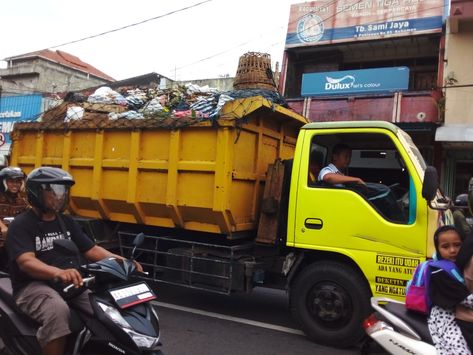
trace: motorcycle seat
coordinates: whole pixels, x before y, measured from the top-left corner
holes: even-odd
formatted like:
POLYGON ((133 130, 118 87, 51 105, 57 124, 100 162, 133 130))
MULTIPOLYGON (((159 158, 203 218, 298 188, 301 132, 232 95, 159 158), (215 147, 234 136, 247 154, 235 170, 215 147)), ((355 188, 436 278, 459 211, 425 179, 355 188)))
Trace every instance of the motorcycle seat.
POLYGON ((406 323, 420 336, 423 341, 433 344, 433 342, 428 328, 427 321, 427 316, 417 313, 411 311, 407 309, 404 304, 394 303, 390 302, 384 305, 385 309, 396 316, 401 319, 406 323))
POLYGON ((31 336, 35 336, 38 328, 39 324, 35 321, 22 312, 18 307, 15 302, 12 295, 13 292, 10 278, 0 278, 0 298, 2 305, 0 308, 17 328, 21 334, 31 336))
MULTIPOLYGON (((7 313, 10 318, 15 324, 18 323, 18 326, 23 334, 35 335, 40 324, 21 311, 16 304, 13 298, 13 292, 10 278, 0 278, 0 298, 7 307, 2 308, 8 308, 7 313)), ((83 322, 75 310, 71 309, 71 315, 69 325, 72 332, 79 332, 83 327, 83 322)))

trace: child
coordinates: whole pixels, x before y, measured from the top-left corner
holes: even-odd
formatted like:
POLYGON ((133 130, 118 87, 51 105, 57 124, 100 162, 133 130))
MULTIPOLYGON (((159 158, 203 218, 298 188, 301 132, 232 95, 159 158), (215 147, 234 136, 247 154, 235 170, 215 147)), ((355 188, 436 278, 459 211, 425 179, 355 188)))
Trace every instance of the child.
MULTIPOLYGON (((465 280, 465 284, 471 293, 473 293, 473 231, 470 230, 463 243, 456 260, 456 264, 463 273, 463 276, 465 280)), ((467 307, 460 304, 456 309, 456 314, 457 322, 461 329, 468 344, 473 344, 473 309, 467 307)))
MULTIPOLYGON (((431 272, 429 286, 431 299, 433 306, 428 319, 429 330, 435 345, 438 354, 471 354, 470 350, 473 346, 471 342, 471 335, 467 333, 470 331, 456 322, 455 313, 455 309, 458 304, 469 308, 473 308, 473 296, 469 291, 464 284, 455 279, 443 270, 438 269, 431 272)), ((434 235, 434 243, 438 259, 443 259, 455 262, 463 241, 461 235, 454 226, 443 226, 438 228, 434 235)))

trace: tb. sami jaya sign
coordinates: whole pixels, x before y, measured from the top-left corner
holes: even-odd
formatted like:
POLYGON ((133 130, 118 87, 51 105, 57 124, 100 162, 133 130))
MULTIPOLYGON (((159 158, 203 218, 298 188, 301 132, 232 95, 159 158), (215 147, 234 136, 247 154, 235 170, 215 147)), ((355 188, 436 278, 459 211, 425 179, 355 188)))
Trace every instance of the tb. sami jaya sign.
POLYGON ((291 5, 291 9, 285 48, 362 40, 368 40, 398 36, 404 36, 437 32, 441 32, 447 5, 446 0, 320 0, 291 5))

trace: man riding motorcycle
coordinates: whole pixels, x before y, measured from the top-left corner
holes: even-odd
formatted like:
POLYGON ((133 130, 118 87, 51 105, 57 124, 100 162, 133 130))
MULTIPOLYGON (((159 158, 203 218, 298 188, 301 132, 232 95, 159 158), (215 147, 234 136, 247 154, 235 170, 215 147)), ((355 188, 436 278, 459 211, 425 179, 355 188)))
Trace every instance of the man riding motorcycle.
MULTIPOLYGON (((66 336, 71 333, 69 326, 69 303, 85 312, 92 313, 87 290, 70 299, 64 299, 60 291, 62 287, 55 287, 55 282, 62 281, 63 284, 73 284, 77 288, 83 284, 82 277, 78 270, 72 267, 73 263, 56 250, 53 241, 57 239, 71 239, 86 259, 93 262, 112 256, 118 259, 124 259, 97 245, 83 232, 77 222, 63 212, 68 205, 69 191, 74 182, 72 176, 62 169, 51 167, 41 167, 31 171, 26 180, 26 189, 28 200, 33 208, 17 216, 8 229, 7 248, 10 260, 10 274, 12 282, 14 299, 20 309, 40 324, 37 337, 44 354, 51 355, 63 354, 66 342, 66 336)), ((141 266, 137 263, 137 270, 142 271, 141 266)))

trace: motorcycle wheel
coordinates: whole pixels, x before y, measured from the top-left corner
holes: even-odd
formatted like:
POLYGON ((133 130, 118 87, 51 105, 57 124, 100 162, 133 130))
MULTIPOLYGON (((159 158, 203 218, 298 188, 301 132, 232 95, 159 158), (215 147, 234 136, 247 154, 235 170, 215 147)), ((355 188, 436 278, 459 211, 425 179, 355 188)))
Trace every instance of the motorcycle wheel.
POLYGON ((362 340, 365 334, 361 323, 371 311, 370 302, 371 292, 366 281, 357 270, 345 264, 331 261, 316 262, 302 270, 291 289, 290 302, 291 312, 301 325, 303 330, 310 339, 317 343, 340 348, 355 346, 362 340))

